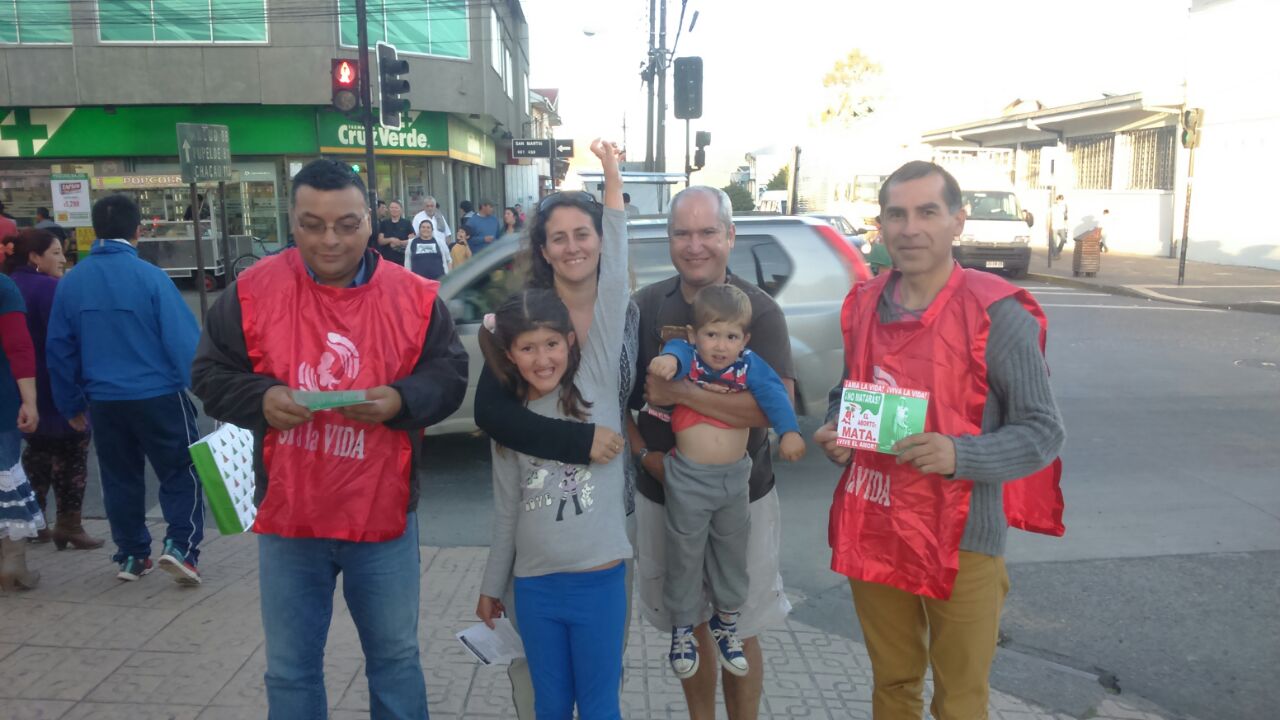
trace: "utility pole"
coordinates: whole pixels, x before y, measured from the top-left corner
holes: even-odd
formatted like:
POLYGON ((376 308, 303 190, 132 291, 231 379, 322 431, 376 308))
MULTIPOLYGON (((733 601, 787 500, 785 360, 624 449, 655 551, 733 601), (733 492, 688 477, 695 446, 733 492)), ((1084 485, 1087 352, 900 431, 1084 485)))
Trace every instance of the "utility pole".
POLYGON ((646 142, 645 153, 645 170, 651 173, 654 169, 654 133, 655 95, 654 76, 656 21, 656 0, 650 0, 648 65, 646 66, 645 75, 647 86, 646 142))
POLYGON ((799 180, 801 149, 801 146, 794 146, 792 153, 788 192, 788 209, 786 214, 793 215, 798 215, 799 211, 798 207, 799 201, 799 180))
MULTIPOLYGON (((377 201, 377 184, 373 129, 374 119, 372 109, 366 5, 366 0, 355 0, 356 6, 362 118, 364 130, 369 202, 370 210, 376 213, 377 201)), ((376 225, 376 215, 373 221, 376 225)))
POLYGON ((1185 270, 1189 237, 1189 223, 1193 180, 1194 182, 1194 164, 1196 145, 1194 144, 1188 149, 1188 170, 1186 186, 1186 197, 1184 207, 1184 213, 1181 244, 1179 250, 1179 263, 1177 284, 1182 287, 1185 279, 1185 270))
POLYGON ((658 86, 657 84, 658 106, 656 122, 655 161, 655 172, 666 172, 666 161, 665 122, 667 114, 666 73, 667 50, 666 45, 667 9, 666 0, 656 0, 660 3, 659 24, 659 46, 657 58, 658 86))

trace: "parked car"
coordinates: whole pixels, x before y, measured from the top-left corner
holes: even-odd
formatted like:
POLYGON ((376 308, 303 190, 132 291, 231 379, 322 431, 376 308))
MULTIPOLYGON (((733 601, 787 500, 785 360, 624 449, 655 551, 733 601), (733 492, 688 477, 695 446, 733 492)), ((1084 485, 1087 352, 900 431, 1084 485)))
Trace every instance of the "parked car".
MULTIPOLYGON (((751 281, 774 297, 786 314, 796 372, 797 408, 800 414, 819 415, 825 414, 828 390, 841 376, 843 353, 838 319, 844 297, 855 282, 869 279, 870 273, 861 253, 855 251, 833 227, 814 218, 798 216, 751 216, 735 218, 736 240, 728 262, 731 271, 751 281)), ((524 285, 525 276, 518 264, 519 241, 513 238, 496 241, 443 279, 439 296, 446 302, 470 359, 469 389, 461 408, 446 420, 428 429, 428 435, 470 432, 476 428, 473 417, 474 391, 483 361, 476 339, 483 316, 524 285)), ((633 285, 638 289, 676 274, 670 258, 666 221, 660 218, 640 218, 629 221, 630 263, 633 285)))
POLYGON ((842 215, 835 214, 811 213, 808 215, 828 223, 844 236, 849 243, 859 250, 863 250, 865 243, 864 238, 847 218, 842 215))

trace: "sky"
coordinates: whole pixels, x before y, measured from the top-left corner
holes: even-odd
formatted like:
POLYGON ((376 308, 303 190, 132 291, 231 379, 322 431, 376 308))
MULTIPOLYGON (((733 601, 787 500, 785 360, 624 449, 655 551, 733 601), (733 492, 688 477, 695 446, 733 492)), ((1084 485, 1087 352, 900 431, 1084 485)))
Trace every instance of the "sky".
MULTIPOLYGON (((824 149, 812 128, 823 106, 822 76, 855 47, 883 66, 883 97, 874 122, 847 131, 905 143, 917 141, 921 131, 998 116, 1003 106, 1017 98, 1039 100, 1048 107, 1138 91, 1180 99, 1188 0, 971 0, 965 3, 939 0, 786 0, 689 0, 676 56, 700 55, 704 62, 703 118, 692 121, 692 129, 711 131, 707 168, 694 176, 695 181, 722 186, 749 151, 758 155, 757 180, 762 183, 787 160, 790 146, 801 144, 806 156, 824 149), (699 15, 692 33, 688 29, 695 10, 699 15)), ((647 53, 649 0, 522 0, 530 29, 530 86, 560 88, 561 137, 572 137, 579 151, 572 168, 590 169, 594 162, 585 149, 592 136, 625 141, 629 160, 644 160, 646 93, 638 75, 647 53)), ((683 169, 685 124, 669 112, 667 123, 668 171, 683 169)), ((668 48, 674 43, 682 1, 668 0, 668 48)))

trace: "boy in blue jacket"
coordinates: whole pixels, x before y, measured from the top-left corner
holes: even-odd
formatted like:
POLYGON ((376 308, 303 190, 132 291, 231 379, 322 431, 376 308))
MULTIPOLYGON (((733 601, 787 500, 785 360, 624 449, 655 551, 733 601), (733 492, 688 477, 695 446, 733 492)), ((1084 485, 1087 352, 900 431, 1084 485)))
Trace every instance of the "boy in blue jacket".
POLYGON ((195 408, 188 395, 191 366, 199 336, 199 326, 171 279, 160 268, 137 257, 141 218, 138 204, 123 194, 112 194, 94 203, 91 217, 97 238, 89 254, 59 282, 51 311, 46 350, 55 407, 81 432, 92 419, 106 511, 117 551, 113 560, 119 564, 118 579, 133 581, 152 571, 151 537, 146 525, 144 458, 149 460, 160 481, 160 506, 168 526, 159 565, 183 584, 199 584, 198 546, 203 536, 203 498, 187 447, 198 439, 195 408))

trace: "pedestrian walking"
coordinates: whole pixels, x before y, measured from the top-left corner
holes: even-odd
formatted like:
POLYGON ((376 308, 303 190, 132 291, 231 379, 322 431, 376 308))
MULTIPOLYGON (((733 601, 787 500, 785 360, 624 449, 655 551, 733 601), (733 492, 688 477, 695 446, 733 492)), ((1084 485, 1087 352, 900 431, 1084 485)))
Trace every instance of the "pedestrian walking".
POLYGON ((54 406, 74 430, 84 433, 92 420, 106 513, 117 550, 113 557, 121 581, 136 581, 152 570, 152 537, 147 526, 144 459, 150 462, 160 483, 160 507, 167 526, 158 564, 180 584, 200 584, 199 545, 203 537, 204 511, 202 491, 187 448, 198 438, 195 407, 188 395, 191 363, 200 331, 195 318, 172 281, 160 268, 137 257, 141 217, 138 205, 127 195, 112 194, 98 200, 91 210, 96 239, 89 254, 58 282, 49 319, 46 354, 54 406))
MULTIPOLYGON (((6 275, 0 275, 0 589, 7 591, 35 589, 41 575, 28 569, 26 562, 26 542, 46 526, 44 517, 19 460, 22 433, 35 431, 39 421, 35 372, 35 354, 25 317, 25 305, 17 285, 6 275)), ((15 249, 11 238, 0 239, 0 256, 6 256, 15 249)))
POLYGON ((19 288, 27 308, 26 319, 35 350, 37 395, 40 420, 37 429, 25 436, 26 444, 22 454, 23 467, 31 483, 41 510, 48 517, 47 495, 52 487, 57 501, 57 520, 53 528, 40 531, 34 542, 47 542, 52 539, 60 551, 69 545, 76 549, 96 549, 103 546, 104 540, 90 536, 83 528, 81 514, 87 476, 87 460, 90 442, 90 430, 77 431, 58 412, 53 401, 45 347, 51 310, 59 280, 64 275, 65 261, 62 242, 49 231, 42 229, 23 229, 17 236, 14 253, 4 260, 5 271, 19 288))
POLYGON ((1065 436, 1042 352, 1048 321, 1031 294, 992 274, 960 268, 951 255, 952 240, 963 232, 965 218, 960 187, 947 171, 932 163, 913 161, 896 170, 883 184, 879 198, 884 241, 894 261, 894 269, 854 288, 845 300, 841 323, 845 348, 845 379, 929 393, 924 431, 896 442, 892 454, 846 448, 837 443, 836 421, 842 385, 835 386, 826 422, 813 438, 844 471, 834 497, 829 528, 833 570, 847 576, 873 670, 872 713, 879 720, 920 720, 926 669, 932 667, 934 688, 931 712, 937 718, 987 717, 989 671, 995 652, 1001 611, 1009 585, 1003 557, 1008 526, 1058 535, 1063 533, 1059 453, 1065 436))
POLYGON ((422 720, 429 716, 419 648, 420 560, 417 512, 424 428, 445 418, 460 406, 467 387, 467 358, 436 283, 417 276, 366 248, 371 222, 365 185, 346 163, 321 158, 305 165, 292 179, 291 225, 297 246, 260 261, 210 308, 193 369, 194 388, 211 417, 253 430, 260 597, 266 648, 266 691, 271 719, 322 718, 329 712, 324 679, 324 653, 338 575, 364 652, 371 716, 379 719, 422 720), (363 391, 365 402, 329 410, 310 411, 294 394, 298 391, 363 391))
POLYGON ((1051 217, 1053 229, 1056 236, 1056 245, 1052 250, 1055 257, 1060 256, 1071 234, 1068 226, 1069 218, 1068 206, 1063 195, 1057 195, 1053 204, 1051 217))
POLYGON ((507 608, 501 599, 514 576, 514 607, 527 657, 537 718, 572 718, 575 714, 605 720, 621 718, 619 698, 627 607, 626 561, 632 554, 625 521, 619 373, 628 307, 626 225, 621 200, 620 153, 615 145, 596 140, 591 149, 602 161, 606 186, 604 209, 583 193, 558 193, 542 201, 532 232, 550 272, 566 252, 576 257, 578 290, 591 293, 589 329, 579 341, 572 311, 554 288, 524 290, 506 301, 486 323, 480 337, 488 369, 534 413, 563 421, 591 421, 606 428, 610 447, 602 462, 585 465, 550 460, 492 444, 495 515, 493 539, 475 614, 490 625, 507 608))
MULTIPOLYGON (((751 671, 741 677, 725 670, 717 675, 718 662, 701 663, 695 675, 681 682, 691 719, 715 718, 717 686, 722 680, 730 720, 756 718, 759 708, 766 665, 758 635, 784 621, 791 609, 780 575, 781 509, 774 483, 767 419, 750 393, 720 393, 684 379, 667 380, 649 373, 632 395, 631 408, 638 413, 638 435, 631 448, 643 470, 637 477, 637 573, 642 616, 657 629, 668 634, 676 624, 665 600, 667 525, 664 460, 677 443, 670 422, 642 409, 646 406, 683 406, 737 428, 749 428, 745 454, 751 459, 748 489, 750 531, 746 540, 747 590, 736 625, 744 659, 751 671)), ((731 201, 722 190, 706 186, 692 186, 672 197, 668 222, 669 250, 677 275, 647 286, 634 295, 640 310, 640 344, 636 372, 645 373, 653 359, 662 353, 662 328, 695 325, 692 300, 703 287, 728 283, 745 293, 751 304, 751 335, 746 347, 775 370, 793 403, 795 371, 785 316, 775 301, 752 282, 728 272, 728 259, 736 237, 731 201)), ((713 612, 710 590, 704 580, 693 634, 698 647, 710 649, 716 646, 708 624, 713 612)))

